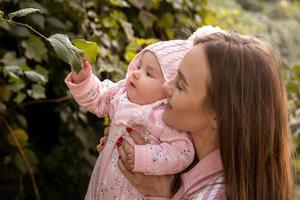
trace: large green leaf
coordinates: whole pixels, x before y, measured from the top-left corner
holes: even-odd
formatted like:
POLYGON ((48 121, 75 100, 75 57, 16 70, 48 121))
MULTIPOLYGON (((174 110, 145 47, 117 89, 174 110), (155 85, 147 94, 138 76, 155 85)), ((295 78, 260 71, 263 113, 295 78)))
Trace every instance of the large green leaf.
POLYGON ((14 17, 20 17, 25 16, 32 13, 37 12, 43 13, 42 12, 42 11, 38 9, 34 8, 24 8, 26 9, 22 9, 8 14, 8 15, 11 21, 14 17))
POLYGON ((97 56, 100 52, 96 42, 93 42, 87 41, 83 39, 76 39, 71 42, 77 47, 83 51, 85 56, 86 56, 90 63, 94 63, 96 60, 97 56))
POLYGON ((48 40, 53 47, 55 52, 58 57, 67 63, 70 64, 73 69, 77 72, 79 72, 81 68, 82 64, 83 55, 83 51, 76 47, 72 45, 67 35, 59 34, 54 34, 48 38, 48 40))

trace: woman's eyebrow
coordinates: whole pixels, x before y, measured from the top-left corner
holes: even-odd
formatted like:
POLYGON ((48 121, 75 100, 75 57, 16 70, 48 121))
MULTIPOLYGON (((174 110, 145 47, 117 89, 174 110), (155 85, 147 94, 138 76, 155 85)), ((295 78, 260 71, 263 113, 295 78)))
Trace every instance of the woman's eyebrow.
POLYGON ((178 70, 178 74, 181 80, 183 80, 184 83, 188 86, 187 80, 186 79, 183 74, 180 70, 178 70))

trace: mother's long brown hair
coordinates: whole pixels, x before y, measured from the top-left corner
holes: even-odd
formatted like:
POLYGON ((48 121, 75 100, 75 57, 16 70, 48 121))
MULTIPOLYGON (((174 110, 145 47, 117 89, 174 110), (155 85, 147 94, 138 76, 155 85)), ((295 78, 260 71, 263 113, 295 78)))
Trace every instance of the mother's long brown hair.
POLYGON ((216 114, 222 160, 224 167, 226 194, 228 199, 237 200, 291 200, 293 195, 292 160, 291 140, 290 131, 288 127, 287 104, 286 93, 280 73, 279 64, 270 46, 255 37, 242 36, 235 33, 216 33, 195 41, 195 45, 201 43, 204 47, 206 53, 212 80, 207 85, 207 104, 216 114))

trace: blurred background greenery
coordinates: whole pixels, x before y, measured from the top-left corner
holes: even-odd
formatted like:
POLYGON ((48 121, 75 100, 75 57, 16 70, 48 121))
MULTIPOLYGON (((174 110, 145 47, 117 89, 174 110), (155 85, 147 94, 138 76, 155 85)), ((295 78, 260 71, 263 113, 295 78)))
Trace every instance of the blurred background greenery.
MULTIPOLYGON (((64 79, 71 67, 56 58, 51 47, 40 38, 23 27, 9 25, 4 22, 0 23, 0 158, 0 189, 1 199, 36 199, 33 186, 31 173, 25 165, 13 139, 11 132, 15 133, 32 168, 41 199, 57 200, 62 199, 83 199, 94 162, 97 156, 96 146, 108 121, 100 119, 80 109, 70 96, 64 83, 64 79)), ((233 30, 246 34, 256 35, 269 41, 277 48, 283 62, 283 67, 282 71, 288 91, 289 101, 290 125, 292 130, 296 151, 300 152, 300 14, 300 0, 213 0, 209 1, 201 0, 71 0, 0 0, 0 10, 6 14, 23 8, 31 7, 41 9, 43 13, 38 13, 14 20, 30 25, 37 30, 47 36, 57 33, 67 34, 71 39, 82 38, 98 43, 100 54, 93 66, 95 72, 101 79, 108 78, 116 81, 122 78, 126 70, 127 64, 142 47, 158 40, 165 40, 177 38, 185 38, 198 27, 208 24, 219 26, 226 30, 233 30)), ((295 167, 295 182, 300 183, 300 159, 296 155, 295 167)), ((299 195, 294 199, 300 199, 299 195)))

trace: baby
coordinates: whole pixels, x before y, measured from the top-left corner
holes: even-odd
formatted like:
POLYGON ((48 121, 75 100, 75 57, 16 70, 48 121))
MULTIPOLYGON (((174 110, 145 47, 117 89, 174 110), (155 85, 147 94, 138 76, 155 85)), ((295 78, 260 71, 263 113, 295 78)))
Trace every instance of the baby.
POLYGON ((144 196, 137 191, 127 180, 120 171, 117 165, 119 157, 117 149, 118 140, 122 137, 132 145, 134 150, 134 163, 132 167, 132 171, 137 172, 141 172, 148 175, 163 175, 179 173, 191 164, 194 158, 194 150, 192 142, 187 133, 172 128, 165 125, 162 120, 162 115, 166 107, 166 93, 162 86, 166 82, 173 79, 176 74, 180 62, 189 49, 192 48, 193 35, 202 33, 198 29, 188 40, 175 40, 160 42, 150 45, 137 54, 128 67, 128 71, 124 80, 114 83, 109 80, 100 81, 92 72, 90 65, 85 59, 83 69, 77 74, 73 71, 66 77, 65 82, 69 88, 71 93, 80 106, 100 117, 108 116, 111 122, 109 135, 105 147, 99 156, 94 167, 85 199, 97 200, 102 199, 144 199, 144 196), (129 128, 133 128, 138 132, 142 133, 147 145, 135 145, 128 135, 129 128))

